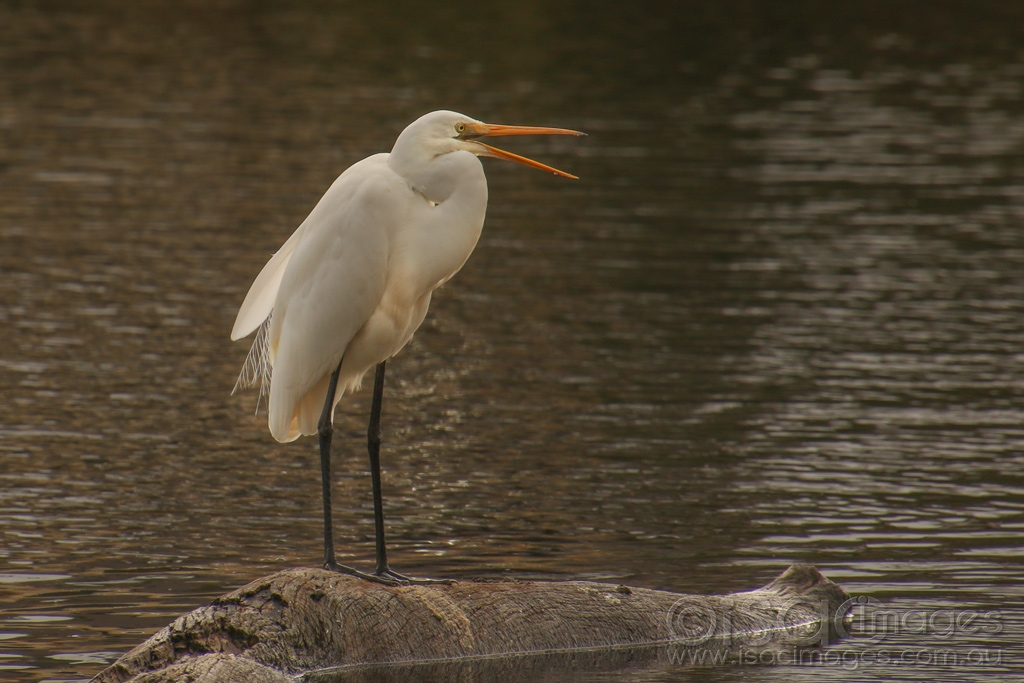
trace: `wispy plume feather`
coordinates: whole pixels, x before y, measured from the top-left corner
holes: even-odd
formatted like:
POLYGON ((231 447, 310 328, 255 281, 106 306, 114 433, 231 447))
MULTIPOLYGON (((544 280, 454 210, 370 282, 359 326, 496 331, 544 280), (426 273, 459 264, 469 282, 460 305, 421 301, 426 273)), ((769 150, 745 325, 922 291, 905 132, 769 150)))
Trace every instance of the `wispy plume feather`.
POLYGON ((232 396, 239 391, 251 388, 259 384, 260 389, 256 408, 258 413, 261 401, 269 395, 272 377, 272 365, 270 357, 269 336, 269 330, 272 314, 260 326, 252 346, 232 391, 232 396))

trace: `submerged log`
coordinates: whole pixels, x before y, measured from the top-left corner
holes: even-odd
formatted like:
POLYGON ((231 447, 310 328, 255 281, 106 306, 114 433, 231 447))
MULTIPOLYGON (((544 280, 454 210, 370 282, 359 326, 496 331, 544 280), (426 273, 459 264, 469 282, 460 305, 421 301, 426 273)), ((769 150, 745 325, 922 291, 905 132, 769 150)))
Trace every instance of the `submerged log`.
POLYGON ((450 585, 384 586, 319 569, 290 569, 257 580, 177 619, 92 679, 104 683, 154 683, 186 680, 201 683, 286 683, 303 674, 307 680, 368 675, 378 681, 384 667, 390 680, 443 679, 499 675, 506 671, 544 671, 570 656, 572 665, 600 669, 649 662, 672 650, 672 663, 682 663, 681 654, 712 651, 720 658, 753 647, 766 651, 825 644, 843 617, 848 596, 813 567, 795 565, 762 589, 720 596, 689 595, 591 582, 466 581, 450 585))

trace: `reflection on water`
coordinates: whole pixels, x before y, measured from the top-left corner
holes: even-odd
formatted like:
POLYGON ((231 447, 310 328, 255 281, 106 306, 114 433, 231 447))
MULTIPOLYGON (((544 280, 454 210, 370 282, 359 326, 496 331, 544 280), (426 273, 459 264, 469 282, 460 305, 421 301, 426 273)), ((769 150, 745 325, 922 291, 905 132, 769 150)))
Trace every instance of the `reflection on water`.
MULTIPOLYGON (((918 610, 997 612, 1001 629, 990 634, 894 629, 879 645, 855 638, 833 649, 857 667, 745 668, 747 677, 998 680, 1022 653, 1020 535, 1024 525, 1024 329, 1023 56, 1014 3, 993 3, 967 13, 907 2, 900 11, 751 3, 731 16, 714 3, 684 16, 638 16, 623 26, 617 5, 596 3, 579 12, 538 3, 410 18, 308 2, 287 11, 244 1, 181 8, 156 3, 0 6, 0 530, 0 666, 6 680, 81 680, 181 613, 263 573, 318 561, 319 485, 313 441, 281 446, 271 441, 253 395, 228 395, 247 348, 226 338, 252 276, 345 165, 389 146, 403 126, 424 111, 447 106, 486 120, 577 128, 592 134, 583 144, 525 140, 515 149, 581 175, 578 184, 488 162, 492 203, 481 244, 463 272, 439 294, 424 329, 389 369, 384 464, 390 538, 397 568, 432 575, 608 578, 672 590, 727 591, 760 586, 792 561, 814 563, 852 592, 870 595, 904 616, 918 610), (981 667, 919 659, 905 667, 878 661, 879 648, 985 653, 981 667)), ((368 397, 357 394, 339 408, 336 497, 339 550, 364 564, 373 556, 369 486, 361 443, 368 397)), ((660 665, 608 675, 608 680, 705 680, 710 672, 660 665)))

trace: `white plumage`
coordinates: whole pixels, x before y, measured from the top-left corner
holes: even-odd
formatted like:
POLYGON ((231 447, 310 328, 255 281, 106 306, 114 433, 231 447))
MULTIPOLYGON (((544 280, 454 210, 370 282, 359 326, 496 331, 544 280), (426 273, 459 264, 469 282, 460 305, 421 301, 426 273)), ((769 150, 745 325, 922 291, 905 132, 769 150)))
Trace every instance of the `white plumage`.
POLYGON ((345 393, 357 389, 367 371, 399 352, 410 340, 427 312, 432 292, 461 269, 479 240, 487 204, 487 184, 478 155, 505 158, 567 176, 562 172, 475 141, 485 135, 576 134, 565 130, 488 125, 452 111, 437 111, 422 117, 404 129, 390 154, 377 154, 355 164, 339 176, 313 210, 257 276, 240 308, 231 335, 233 341, 248 335, 270 318, 265 340, 258 337, 237 387, 255 383, 272 367, 269 395, 269 429, 276 440, 284 442, 316 432, 331 375, 341 361, 335 406, 345 393))

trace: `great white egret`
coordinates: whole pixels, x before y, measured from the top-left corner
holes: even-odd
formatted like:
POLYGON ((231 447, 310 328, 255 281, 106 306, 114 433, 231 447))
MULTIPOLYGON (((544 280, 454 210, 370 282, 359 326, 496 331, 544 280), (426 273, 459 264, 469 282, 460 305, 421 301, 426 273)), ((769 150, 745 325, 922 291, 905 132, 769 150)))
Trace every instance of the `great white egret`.
POLYGON ((319 434, 324 512, 325 567, 383 583, 418 581, 392 571, 387 562, 379 458, 381 409, 386 361, 401 351, 425 318, 432 292, 458 272, 473 251, 482 230, 489 193, 479 156, 506 159, 572 179, 576 176, 480 142, 480 137, 522 135, 584 135, 565 129, 487 124, 452 111, 435 111, 419 118, 403 130, 390 153, 372 155, 345 170, 255 279, 238 312, 230 337, 234 341, 260 329, 235 389, 261 384, 261 392, 269 392, 269 428, 276 441, 289 442, 303 435, 319 434), (358 389, 366 372, 376 366, 368 436, 376 535, 376 568, 371 575, 337 563, 334 552, 331 507, 330 451, 335 407, 344 394, 358 389))

